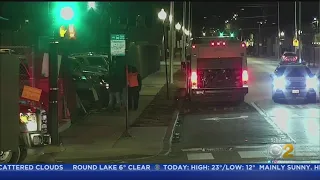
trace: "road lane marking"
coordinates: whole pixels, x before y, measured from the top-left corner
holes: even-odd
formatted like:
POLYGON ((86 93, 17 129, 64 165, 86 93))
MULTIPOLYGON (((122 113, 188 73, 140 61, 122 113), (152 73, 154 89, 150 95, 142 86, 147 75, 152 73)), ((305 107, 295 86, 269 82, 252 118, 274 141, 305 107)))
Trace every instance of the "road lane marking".
POLYGON ((294 109, 295 109, 295 106, 291 105, 289 105, 289 108, 294 109))
POLYGON ((302 108, 307 107, 302 105, 297 105, 298 107, 302 109, 302 108))
POLYGON ((188 160, 192 161, 193 160, 214 160, 214 158, 212 154, 213 153, 188 153, 187 156, 188 160))
POLYGON ((181 149, 181 151, 186 152, 192 152, 199 151, 203 151, 203 148, 191 148, 187 149, 181 149))
POLYGON ((237 117, 233 117, 223 118, 217 117, 209 118, 199 119, 202 120, 208 120, 211 121, 209 120, 213 121, 226 120, 243 119, 247 119, 249 117, 247 116, 241 116, 237 117))
POLYGON ((182 152, 216 152, 229 151, 233 151, 234 148, 232 147, 215 147, 213 148, 195 148, 181 149, 182 152))
POLYGON ((264 151, 238 151, 238 153, 242 159, 258 158, 263 158, 267 157, 266 152, 264 151))
POLYGON ((233 148, 240 149, 252 149, 250 148, 257 149, 269 147, 266 145, 251 145, 253 146, 247 145, 249 146, 236 146, 233 148))
POLYGON ((269 116, 260 108, 253 102, 251 102, 251 104, 258 112, 262 117, 264 117, 265 120, 276 130, 278 134, 282 134, 287 136, 287 138, 288 136, 294 145, 296 142, 290 135, 281 130, 269 116))

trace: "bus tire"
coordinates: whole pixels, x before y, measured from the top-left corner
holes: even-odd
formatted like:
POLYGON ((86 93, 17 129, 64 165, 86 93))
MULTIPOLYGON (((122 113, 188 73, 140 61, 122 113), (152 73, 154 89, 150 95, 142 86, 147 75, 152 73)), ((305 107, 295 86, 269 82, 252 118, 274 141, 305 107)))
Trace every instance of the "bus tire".
POLYGON ((20 157, 18 161, 18 163, 21 163, 26 159, 27 155, 27 149, 24 147, 20 146, 20 157))

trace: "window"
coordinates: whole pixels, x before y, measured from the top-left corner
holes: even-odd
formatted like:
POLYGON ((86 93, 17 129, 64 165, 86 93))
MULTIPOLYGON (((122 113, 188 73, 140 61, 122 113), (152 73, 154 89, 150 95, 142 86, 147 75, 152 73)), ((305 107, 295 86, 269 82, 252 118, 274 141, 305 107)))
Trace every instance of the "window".
POLYGON ((76 61, 80 64, 84 64, 85 62, 84 58, 78 57, 77 56, 76 61))
POLYGON ((282 76, 284 73, 286 69, 286 67, 279 67, 275 70, 275 74, 278 76, 282 76))
POLYGON ((288 69, 288 73, 287 77, 305 77, 306 75, 311 76, 312 74, 309 68, 305 67, 295 67, 288 69))
POLYGON ((294 53, 285 53, 284 56, 296 56, 296 54, 294 53))
POLYGON ((100 57, 88 57, 87 59, 90 65, 95 66, 101 66, 105 67, 106 66, 106 62, 105 62, 104 58, 100 57))
POLYGON ((28 69, 27 71, 27 66, 23 65, 25 64, 20 63, 20 68, 19 66, 20 70, 19 68, 20 73, 19 71, 20 75, 20 79, 24 80, 28 80, 30 75, 29 74, 28 69))

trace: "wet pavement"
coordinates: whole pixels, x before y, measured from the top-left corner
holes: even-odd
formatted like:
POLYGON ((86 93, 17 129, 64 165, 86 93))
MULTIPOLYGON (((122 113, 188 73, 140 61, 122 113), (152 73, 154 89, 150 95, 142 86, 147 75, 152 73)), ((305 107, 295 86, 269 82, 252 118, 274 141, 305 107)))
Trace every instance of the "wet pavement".
POLYGON ((246 102, 238 105, 219 105, 207 103, 200 103, 190 102, 185 104, 184 112, 181 112, 173 136, 171 150, 166 156, 160 156, 136 160, 127 160, 127 162, 166 163, 263 163, 272 161, 294 163, 302 162, 306 163, 319 162, 320 152, 319 126, 320 122, 320 104, 307 104, 299 102, 292 104, 276 104, 271 99, 271 81, 269 74, 273 72, 278 63, 263 59, 249 58, 248 62, 249 82, 249 93, 246 97, 246 102), (290 156, 285 156, 287 151, 290 156))
POLYGON ((177 119, 168 150, 159 155, 144 157, 128 157, 118 160, 94 159, 85 162, 104 162, 119 163, 123 162, 130 163, 266 163, 271 161, 275 161, 281 163, 319 163, 320 153, 320 140, 319 135, 320 113, 320 103, 308 104, 297 102, 293 104, 280 104, 274 103, 271 99, 271 80, 269 75, 276 69, 277 62, 262 58, 248 58, 249 85, 249 93, 246 97, 244 103, 234 105, 230 104, 220 104, 192 102, 185 102, 179 116, 177 119))

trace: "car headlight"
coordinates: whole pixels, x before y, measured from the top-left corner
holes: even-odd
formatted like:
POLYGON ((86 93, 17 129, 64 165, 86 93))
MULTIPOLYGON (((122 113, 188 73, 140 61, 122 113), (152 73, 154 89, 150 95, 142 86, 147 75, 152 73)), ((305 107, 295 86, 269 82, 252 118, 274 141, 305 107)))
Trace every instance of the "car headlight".
POLYGON ((87 80, 86 76, 81 76, 81 80, 87 80))
POLYGON ((20 122, 26 125, 26 127, 28 131, 36 131, 38 130, 37 123, 37 118, 35 113, 20 113, 20 122))
POLYGON ((273 82, 273 86, 274 84, 275 89, 280 89, 281 90, 285 89, 286 85, 286 81, 285 77, 281 76, 282 77, 276 77, 273 82))
POLYGON ((307 77, 306 82, 306 87, 309 89, 316 89, 318 87, 318 83, 319 83, 317 78, 315 77, 307 77))

